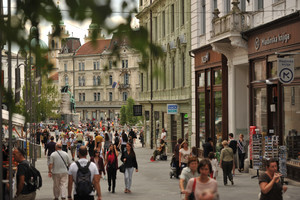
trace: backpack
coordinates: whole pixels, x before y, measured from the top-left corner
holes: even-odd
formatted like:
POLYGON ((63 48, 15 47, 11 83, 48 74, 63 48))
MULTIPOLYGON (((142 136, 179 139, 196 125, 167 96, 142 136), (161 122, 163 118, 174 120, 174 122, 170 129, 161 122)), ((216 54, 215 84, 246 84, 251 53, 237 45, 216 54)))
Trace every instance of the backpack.
POLYGON ((76 194, 80 196, 88 196, 93 190, 93 185, 91 179, 91 173, 89 169, 90 161, 89 161, 85 167, 82 167, 78 161, 76 161, 77 167, 78 165, 78 170, 77 172, 75 185, 76 187, 76 194))
POLYGON ((42 187, 42 178, 40 173, 35 167, 28 163, 27 166, 28 166, 25 178, 25 184, 27 187, 29 191, 33 192, 42 187))
POLYGON ((117 145, 119 144, 119 136, 116 136, 115 139, 114 144, 117 145))

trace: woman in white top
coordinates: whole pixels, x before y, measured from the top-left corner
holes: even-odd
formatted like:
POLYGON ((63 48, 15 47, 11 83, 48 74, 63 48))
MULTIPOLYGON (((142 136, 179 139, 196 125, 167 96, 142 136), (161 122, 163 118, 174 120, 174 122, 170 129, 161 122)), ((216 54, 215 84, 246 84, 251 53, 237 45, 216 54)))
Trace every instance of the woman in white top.
POLYGON ((67 137, 67 134, 65 133, 64 132, 63 137, 61 140, 62 146, 62 150, 68 153, 68 141, 69 141, 67 137))
POLYGON ((216 177, 218 176, 218 162, 216 158, 215 159, 215 154, 214 152, 210 152, 208 155, 208 157, 211 163, 212 167, 212 171, 210 177, 215 179, 216 181, 216 177))
POLYGON ((76 140, 73 133, 72 135, 71 133, 71 138, 69 138, 69 149, 71 150, 72 160, 74 161, 76 147, 75 142, 76 144, 76 140))
POLYGON ((191 154, 191 152, 188 146, 188 142, 185 140, 184 140, 181 145, 181 147, 179 151, 179 166, 181 166, 181 170, 186 167, 187 167, 188 159, 188 158, 191 154))

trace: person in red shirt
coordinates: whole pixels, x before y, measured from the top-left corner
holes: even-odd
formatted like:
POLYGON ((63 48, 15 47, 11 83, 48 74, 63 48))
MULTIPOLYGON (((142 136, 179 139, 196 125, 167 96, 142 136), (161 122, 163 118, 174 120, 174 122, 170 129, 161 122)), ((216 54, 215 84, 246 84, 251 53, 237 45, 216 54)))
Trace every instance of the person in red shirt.
POLYGON ((110 144, 108 152, 106 154, 105 160, 105 164, 107 172, 108 178, 108 191, 111 191, 112 188, 112 193, 115 193, 116 180, 116 176, 118 167, 118 162, 117 158, 118 156, 118 152, 116 149, 116 145, 112 144, 110 144), (111 184, 112 181, 112 186, 111 184))

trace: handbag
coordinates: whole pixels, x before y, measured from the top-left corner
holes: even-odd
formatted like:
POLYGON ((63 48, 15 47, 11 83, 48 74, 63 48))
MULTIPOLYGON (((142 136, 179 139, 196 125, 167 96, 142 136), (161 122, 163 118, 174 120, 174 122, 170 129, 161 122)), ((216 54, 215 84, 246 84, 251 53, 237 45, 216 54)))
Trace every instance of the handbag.
POLYGON ((119 166, 119 170, 121 173, 125 173, 125 167, 124 162, 123 164, 119 166))
POLYGON ((196 182, 196 178, 194 178, 194 181, 192 191, 189 196, 188 199, 189 200, 195 200, 194 192, 195 190, 196 182))

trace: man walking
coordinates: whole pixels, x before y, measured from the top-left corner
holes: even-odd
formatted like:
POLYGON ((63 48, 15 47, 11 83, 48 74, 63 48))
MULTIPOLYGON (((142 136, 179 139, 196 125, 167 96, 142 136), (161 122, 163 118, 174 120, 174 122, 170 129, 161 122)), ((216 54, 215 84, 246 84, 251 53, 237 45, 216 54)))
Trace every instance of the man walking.
POLYGON ((62 145, 60 144, 56 144, 56 151, 51 154, 48 169, 49 169, 48 174, 49 177, 53 179, 53 188, 54 200, 59 200, 57 199, 61 196, 62 200, 66 199, 67 191, 68 170, 68 166, 69 166, 71 162, 69 157, 67 153, 63 151, 62 150, 62 145))
POLYGON ((87 154, 87 150, 86 146, 81 146, 79 149, 79 160, 71 164, 70 167, 68 174, 69 174, 68 187, 68 200, 72 199, 72 195, 71 197, 73 184, 74 181, 74 200, 94 200, 94 196, 95 194, 93 190, 93 187, 96 191, 98 196, 97 200, 101 200, 102 199, 101 195, 100 184, 100 177, 98 169, 95 163, 91 162, 86 159, 87 154))
POLYGON ((52 135, 50 138, 50 142, 45 145, 45 155, 47 154, 47 164, 49 167, 50 157, 50 156, 55 150, 56 143, 54 142, 54 138, 52 135), (47 152, 47 150, 48 151, 48 155, 47 152))
POLYGON ((232 148, 233 152, 233 156, 234 156, 233 160, 233 164, 232 173, 234 177, 235 174, 235 168, 237 165, 237 154, 236 156, 237 148, 237 142, 233 137, 233 133, 229 133, 229 147, 232 148))
POLYGON ((29 178, 28 175, 29 167, 29 163, 25 158, 25 154, 26 154, 24 150, 20 148, 18 148, 13 151, 14 160, 19 163, 18 165, 16 177, 17 183, 17 191, 14 200, 35 200, 36 194, 36 189, 31 187, 27 184, 26 185, 26 180, 30 179, 29 178))

